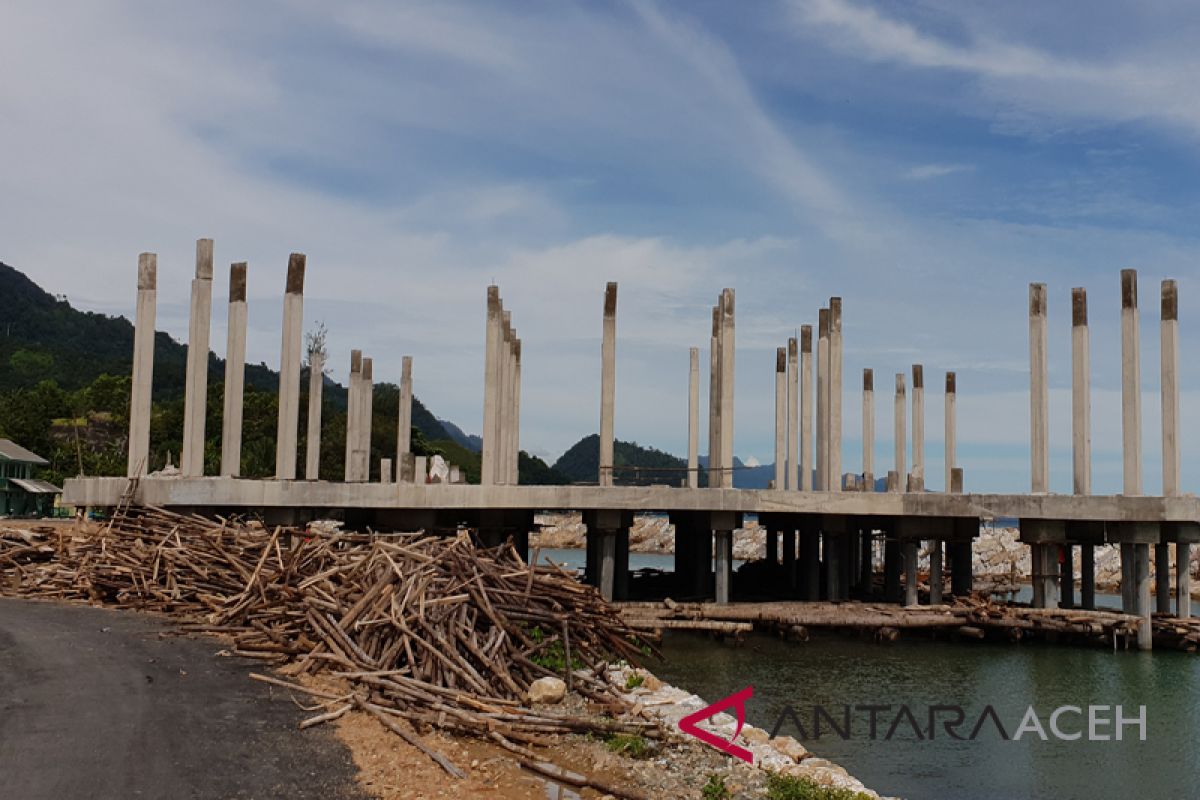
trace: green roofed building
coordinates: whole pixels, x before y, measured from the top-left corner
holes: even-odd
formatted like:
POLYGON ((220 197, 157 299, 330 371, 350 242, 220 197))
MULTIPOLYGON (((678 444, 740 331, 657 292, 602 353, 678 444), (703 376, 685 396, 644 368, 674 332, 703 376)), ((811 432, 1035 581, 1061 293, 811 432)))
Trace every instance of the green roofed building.
POLYGON ((7 439, 0 438, 0 516, 46 516, 52 512, 56 496, 62 492, 61 488, 33 477, 34 468, 49 466, 48 462, 43 458, 7 439))

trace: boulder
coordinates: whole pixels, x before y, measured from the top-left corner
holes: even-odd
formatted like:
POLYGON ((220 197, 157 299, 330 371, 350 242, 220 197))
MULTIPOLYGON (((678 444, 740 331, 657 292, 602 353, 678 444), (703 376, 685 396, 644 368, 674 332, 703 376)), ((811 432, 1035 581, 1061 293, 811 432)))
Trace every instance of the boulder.
POLYGON ((527 693, 527 698, 530 704, 554 704, 562 701, 566 692, 566 685, 564 681, 555 677, 542 677, 532 682, 527 693))

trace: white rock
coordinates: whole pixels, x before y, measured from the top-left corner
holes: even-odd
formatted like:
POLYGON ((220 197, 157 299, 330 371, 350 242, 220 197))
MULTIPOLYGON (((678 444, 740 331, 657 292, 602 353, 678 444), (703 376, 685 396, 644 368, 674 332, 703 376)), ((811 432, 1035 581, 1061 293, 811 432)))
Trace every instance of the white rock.
POLYGON ((527 699, 532 704, 554 704, 562 701, 566 692, 566 685, 564 681, 555 677, 542 677, 532 682, 527 693, 527 699))

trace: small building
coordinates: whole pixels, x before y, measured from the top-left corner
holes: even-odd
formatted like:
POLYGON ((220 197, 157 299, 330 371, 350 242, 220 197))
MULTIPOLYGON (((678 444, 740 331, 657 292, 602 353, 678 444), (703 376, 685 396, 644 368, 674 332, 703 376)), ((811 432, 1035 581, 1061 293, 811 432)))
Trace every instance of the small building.
POLYGON ((52 513, 56 498, 63 490, 43 480, 33 478, 33 469, 48 466, 49 462, 8 439, 0 438, 0 516, 46 516, 52 513))

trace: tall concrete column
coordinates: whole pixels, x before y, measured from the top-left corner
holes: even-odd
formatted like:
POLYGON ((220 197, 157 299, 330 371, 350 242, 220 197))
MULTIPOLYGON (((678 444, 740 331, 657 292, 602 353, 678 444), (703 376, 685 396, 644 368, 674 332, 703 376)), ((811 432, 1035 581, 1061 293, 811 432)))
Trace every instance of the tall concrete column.
POLYGON ((697 488, 699 477, 698 468, 699 426, 699 348, 693 347, 689 351, 688 425, 688 462, 686 480, 686 487, 691 488, 697 488))
POLYGON ((773 488, 780 491, 785 488, 785 478, 787 470, 786 462, 787 418, 787 388, 786 383, 787 357, 785 348, 779 347, 776 351, 775 378, 774 481, 773 488))
POLYGON ((815 488, 819 491, 830 491, 829 469, 829 418, 828 414, 829 398, 829 313, 827 308, 820 308, 818 316, 818 339, 816 357, 816 477, 815 488))
POLYGON ((303 332, 303 291, 306 263, 305 254, 292 253, 289 258, 283 310, 283 330, 282 334, 276 464, 276 479, 293 480, 296 476, 297 444, 299 412, 299 386, 303 332))
POLYGON ((185 396, 184 425, 180 469, 183 477, 198 477, 204 475, 205 426, 206 422, 208 361, 212 303, 213 243, 211 239, 198 239, 196 245, 195 276, 191 285, 191 298, 185 396))
POLYGON ((912 367, 912 400, 911 404, 912 424, 912 464, 913 488, 919 491, 924 489, 925 467, 925 448, 924 425, 925 421, 924 396, 923 366, 915 363, 912 367))
POLYGON ((221 475, 236 476, 240 474, 240 465, 243 419, 244 368, 247 326, 247 304, 246 300, 247 266, 245 262, 231 264, 230 273, 223 417, 221 475))
POLYGON ((324 355, 320 352, 312 352, 309 357, 309 390, 307 424, 305 476, 306 480, 318 480, 320 476, 320 456, 322 432, 323 389, 324 379, 324 355))
POLYGON ((796 490, 800 487, 798 458, 799 448, 799 397, 798 374, 798 341, 794 336, 788 339, 787 402, 787 452, 786 456, 787 472, 785 479, 787 489, 796 490))
POLYGON ((714 535, 715 543, 715 601, 720 604, 726 604, 730 602, 731 596, 732 572, 732 530, 715 530, 714 535))
POLYGON ((362 354, 360 350, 351 350, 351 364, 348 385, 347 418, 345 440, 345 456, 344 479, 347 483, 356 479, 356 454, 360 440, 359 433, 359 420, 361 405, 359 398, 361 390, 362 360, 362 354))
POLYGON ((603 312, 603 325, 599 461, 599 485, 604 486, 613 486, 615 387, 616 327, 617 283, 609 282, 606 287, 603 312))
MULTIPOLYGON (((1080 287, 1072 288, 1072 448, 1073 462, 1073 490, 1076 495, 1089 495, 1091 491, 1091 460, 1090 341, 1086 290, 1080 287)), ((1083 541, 1080 545, 1080 607, 1091 610, 1095 605, 1095 577, 1094 544, 1083 541)), ((1064 599, 1067 586, 1064 581, 1064 599)))
POLYGON ((812 325, 802 325, 800 346, 801 354, 800 403, 800 486, 803 491, 811 491, 813 487, 813 365, 812 325))
POLYGON ((403 356, 401 380, 399 390, 399 404, 397 426, 397 477, 399 483, 399 476, 403 470, 402 465, 406 464, 406 457, 411 451, 412 409, 413 389, 412 360, 411 356, 403 356))
POLYGON ((721 439, 720 423, 721 385, 721 341, 720 337, 721 323, 721 311, 720 305, 712 307, 712 329, 710 341, 709 429, 708 438, 708 487, 713 488, 721 486, 721 466, 722 460, 720 447, 721 439))
POLYGON ((1080 546, 1081 556, 1080 606, 1085 609, 1095 609, 1095 550, 1094 545, 1084 544, 1080 546))
POLYGON ((918 542, 913 540, 903 542, 902 546, 904 567, 905 589, 904 601, 906 606, 914 606, 919 604, 917 569, 918 565, 918 542))
POLYGON ((829 364, 828 412, 828 472, 827 489, 834 491, 842 491, 842 452, 843 360, 842 313, 842 299, 838 297, 831 297, 829 303, 829 364))
POLYGON ((929 558, 930 572, 930 605, 940 605, 942 601, 944 579, 943 568, 943 544, 941 540, 933 540, 929 558))
MULTIPOLYGON (((1160 378, 1162 433, 1163 496, 1177 496, 1180 492, 1181 461, 1179 443, 1180 400, 1178 379, 1179 365, 1178 293, 1176 281, 1168 279, 1161 283, 1160 344, 1160 378)), ((1170 566, 1169 543, 1159 543, 1156 554, 1157 610, 1161 613, 1170 614, 1170 566)), ((1177 583, 1187 583, 1190 548, 1188 544, 1176 542, 1177 583)), ((1180 593, 1177 598, 1177 616, 1184 616, 1185 606, 1190 606, 1190 598, 1180 593)))
POLYGON ((1137 270, 1127 269, 1121 271, 1122 390, 1123 473, 1124 479, 1124 495, 1141 495, 1143 470, 1141 457, 1140 362, 1140 349, 1139 316, 1137 304, 1137 270))
POLYGON ((1048 484, 1049 468, 1048 413, 1048 376, 1046 300, 1046 284, 1032 283, 1029 287, 1029 335, 1031 391, 1030 395, 1031 423, 1031 489, 1033 493, 1046 493, 1050 490, 1048 484))
POLYGON ((957 462, 956 451, 956 372, 946 372, 945 381, 945 393, 944 406, 945 480, 944 486, 946 492, 951 492, 953 485, 953 470, 957 462))
POLYGON ((515 485, 519 484, 520 424, 521 367, 521 360, 522 346, 521 341, 518 337, 513 344, 513 388, 511 420, 512 424, 512 462, 511 484, 515 485))
POLYGON ((862 457, 864 488, 870 492, 875 491, 873 467, 875 414, 874 407, 873 370, 867 367, 863 372, 862 417, 862 457))
POLYGON ((733 288, 725 288, 722 293, 721 338, 721 383, 722 387, 721 406, 721 422, 722 488, 732 488, 734 484, 733 466, 734 452, 735 325, 735 294, 733 288))
POLYGON ((360 388, 359 432, 357 476, 357 480, 365 482, 370 481, 371 448, 373 420, 373 360, 367 356, 362 358, 362 374, 360 388))
POLYGON ((502 314, 501 377, 499 411, 499 426, 497 464, 497 483, 506 485, 511 483, 511 438, 512 430, 511 419, 513 387, 512 383, 513 373, 512 343, 514 334, 511 323, 511 311, 505 310, 502 314))
POLYGON ((131 385, 130 418, 127 460, 127 477, 135 477, 148 473, 154 353, 156 318, 156 253, 140 253, 138 261, 137 293, 131 385))
POLYGON ((904 488, 907 473, 906 466, 906 398, 905 377, 904 373, 896 373, 895 380, 894 421, 894 430, 895 472, 902 492, 904 488))
POLYGON ((491 485, 497 483, 497 472, 499 437, 499 414, 501 370, 502 322, 502 307, 498 286, 490 285, 487 289, 487 300, 484 395, 483 436, 481 455, 481 485, 491 485))

